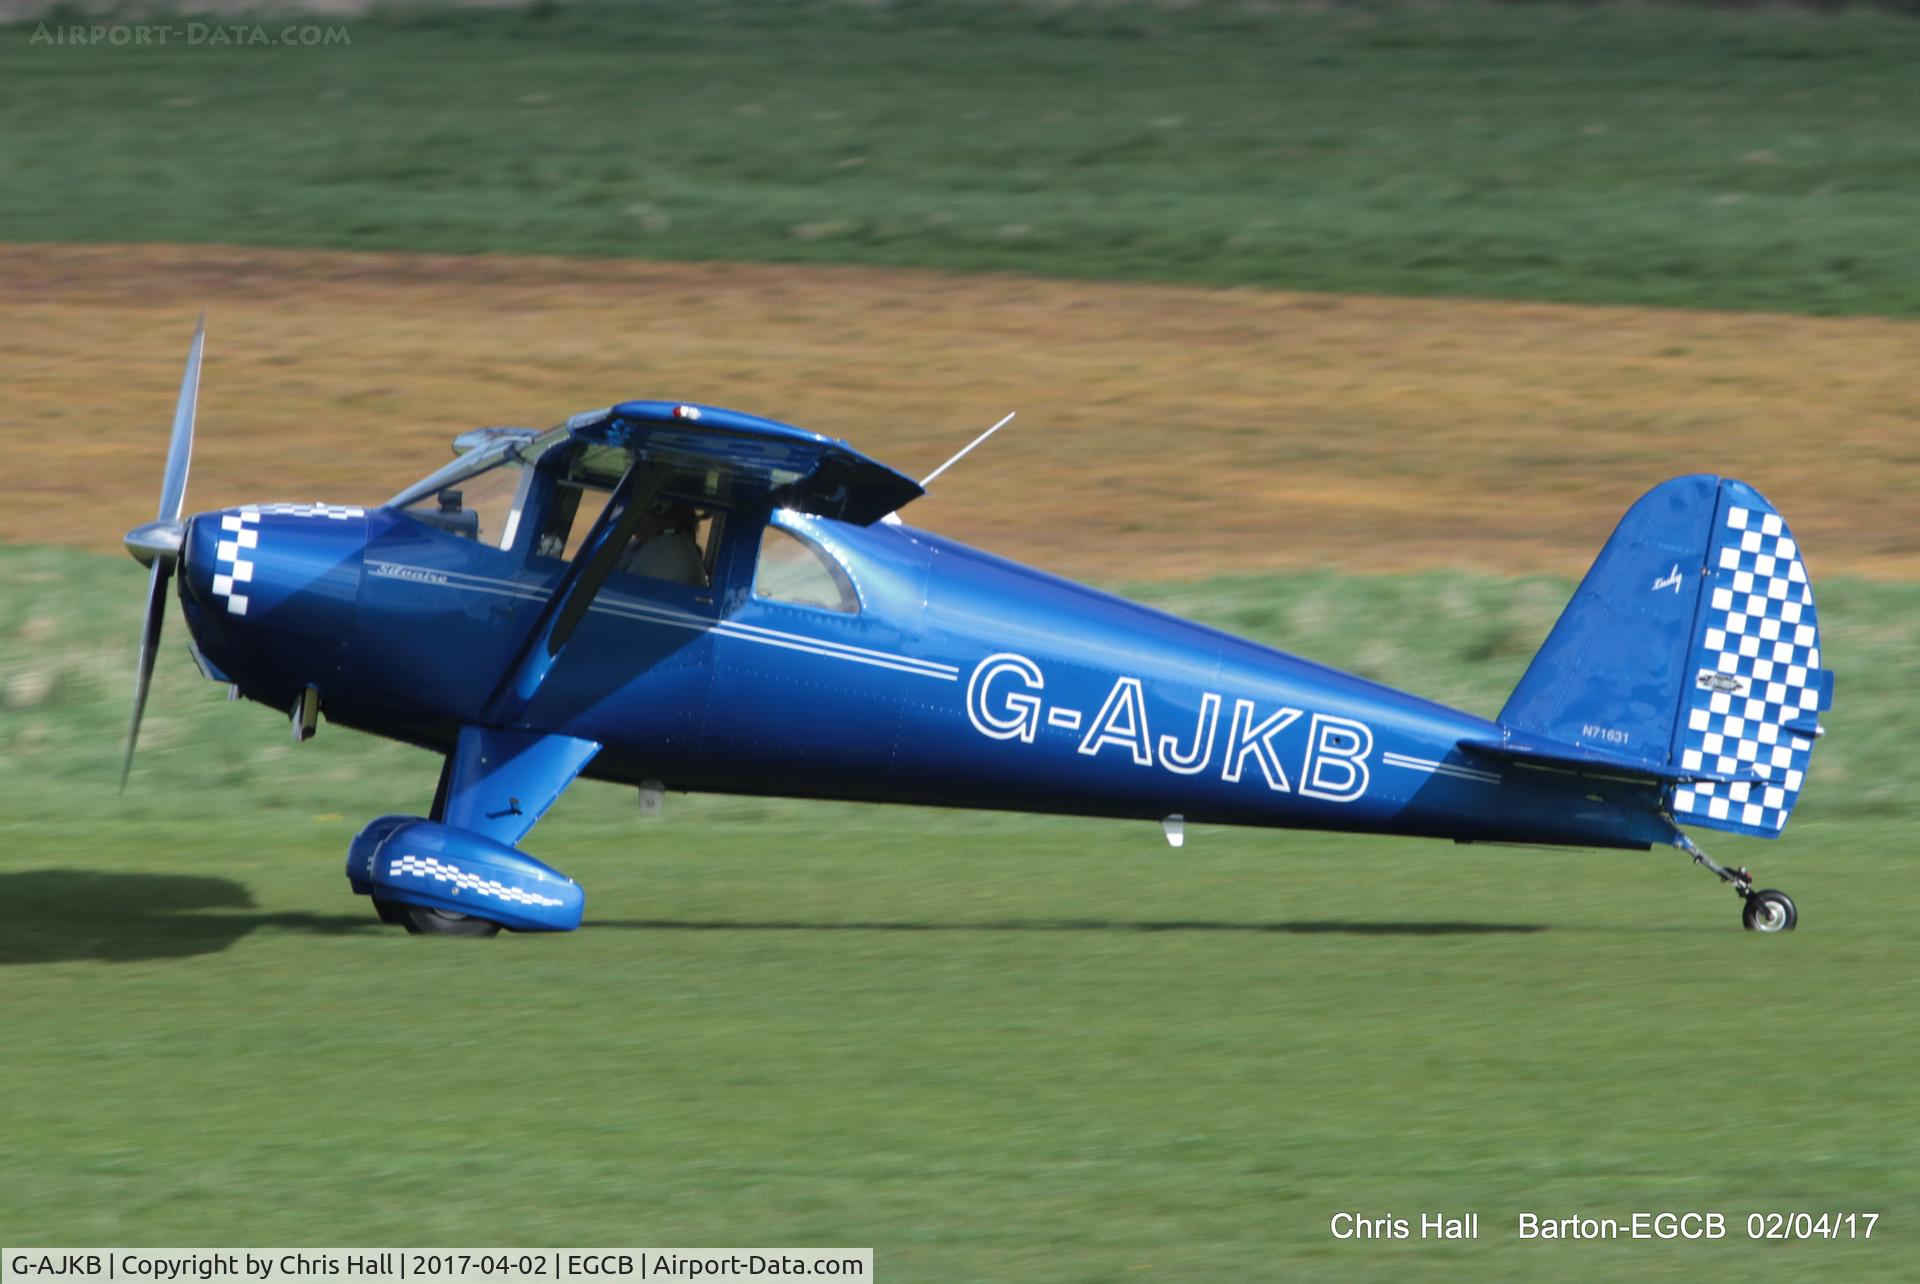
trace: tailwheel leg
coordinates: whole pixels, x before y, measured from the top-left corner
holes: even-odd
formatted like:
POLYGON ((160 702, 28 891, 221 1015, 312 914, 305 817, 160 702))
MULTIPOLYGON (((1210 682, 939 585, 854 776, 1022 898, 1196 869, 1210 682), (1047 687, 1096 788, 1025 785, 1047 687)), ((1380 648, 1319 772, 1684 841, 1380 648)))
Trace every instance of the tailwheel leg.
POLYGON ((1771 933, 1793 930, 1797 925, 1797 906, 1786 893, 1773 889, 1754 889, 1752 873, 1744 867, 1730 869, 1713 860, 1685 834, 1679 834, 1674 844, 1690 855, 1694 863, 1702 866, 1714 874, 1724 883, 1730 884, 1743 901, 1742 923, 1746 930, 1771 933))

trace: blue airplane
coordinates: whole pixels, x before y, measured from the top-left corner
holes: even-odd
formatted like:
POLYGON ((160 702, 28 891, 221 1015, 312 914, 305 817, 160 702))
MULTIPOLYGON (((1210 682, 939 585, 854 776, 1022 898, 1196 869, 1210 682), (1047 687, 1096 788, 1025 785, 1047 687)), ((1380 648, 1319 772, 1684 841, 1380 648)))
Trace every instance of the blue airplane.
POLYGON ((517 846, 577 775, 636 786, 648 811, 671 789, 1135 818, 1160 823, 1175 847, 1191 822, 1622 849, 1676 846, 1740 894, 1746 928, 1774 933, 1797 925, 1794 901, 1707 857, 1681 824, 1775 838, 1795 806, 1832 691, 1803 557, 1778 512, 1741 481, 1699 474, 1662 482, 1629 509, 1497 718, 1491 721, 1131 603, 903 524, 898 514, 924 487, 835 438, 707 405, 636 400, 576 415, 555 429, 485 428, 458 437, 456 460, 380 505, 252 504, 182 518, 205 320, 189 348, 157 517, 125 538, 151 574, 122 784, 131 764, 172 580, 201 673, 238 695, 289 712, 296 740, 328 721, 438 751, 445 760, 426 816, 380 816, 351 841, 345 873, 383 918, 422 935, 571 930, 582 922, 584 890, 517 846))

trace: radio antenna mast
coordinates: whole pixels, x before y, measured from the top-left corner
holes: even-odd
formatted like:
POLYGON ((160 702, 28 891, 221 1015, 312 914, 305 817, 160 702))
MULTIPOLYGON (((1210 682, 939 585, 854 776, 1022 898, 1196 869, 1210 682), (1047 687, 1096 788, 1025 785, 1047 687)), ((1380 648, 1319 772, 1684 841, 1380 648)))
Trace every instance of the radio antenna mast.
POLYGON ((1002 419, 977 437, 961 450, 920 481, 923 489, 930 485, 934 480, 1000 429, 1016 417, 1017 412, 1011 412, 1002 419))

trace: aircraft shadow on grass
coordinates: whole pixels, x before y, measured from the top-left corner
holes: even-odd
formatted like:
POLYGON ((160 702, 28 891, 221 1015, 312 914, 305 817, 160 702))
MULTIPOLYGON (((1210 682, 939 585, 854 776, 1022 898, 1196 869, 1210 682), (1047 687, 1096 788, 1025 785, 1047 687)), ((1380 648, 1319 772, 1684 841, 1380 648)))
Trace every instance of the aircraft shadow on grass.
POLYGON ((269 927, 331 935, 355 934, 380 928, 370 916, 291 913, 235 913, 255 908, 251 891, 233 880, 205 876, 44 869, 0 874, 0 966, 81 961, 130 962, 185 958, 223 951, 257 928, 269 927))
POLYGON ((974 932, 1139 932, 1234 932, 1314 935, 1324 934, 1432 936, 1535 933, 1549 930, 1545 925, 1462 921, 1361 921, 1321 920, 1254 922, 1192 920, 1035 919, 970 922, 886 921, 831 922, 706 920, 588 920, 587 927, 645 930, 723 931, 974 932))

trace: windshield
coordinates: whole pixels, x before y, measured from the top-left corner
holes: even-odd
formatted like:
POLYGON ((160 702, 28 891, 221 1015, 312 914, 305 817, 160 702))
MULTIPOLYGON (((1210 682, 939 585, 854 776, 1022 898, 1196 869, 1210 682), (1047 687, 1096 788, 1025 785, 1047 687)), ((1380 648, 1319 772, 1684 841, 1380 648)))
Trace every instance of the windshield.
POLYGON ((532 466, 550 449, 567 438, 565 428, 550 431, 530 441, 518 438, 495 441, 468 453, 388 501, 419 520, 465 538, 503 549, 512 545, 534 471, 532 466))

